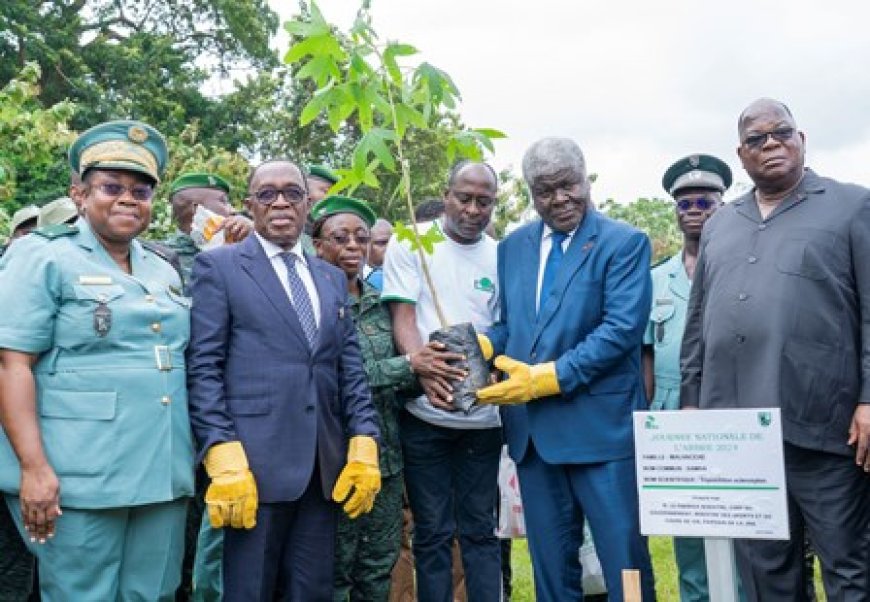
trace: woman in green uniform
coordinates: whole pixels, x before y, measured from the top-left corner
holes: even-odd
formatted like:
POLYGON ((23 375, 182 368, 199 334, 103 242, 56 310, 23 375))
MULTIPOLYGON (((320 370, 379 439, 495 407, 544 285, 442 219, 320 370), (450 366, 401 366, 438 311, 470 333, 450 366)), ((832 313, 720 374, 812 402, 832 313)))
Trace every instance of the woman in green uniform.
POLYGON ((436 374, 457 378, 462 376, 462 370, 448 366, 447 362, 462 359, 461 355, 445 352, 440 343, 430 343, 414 355, 398 355, 394 345, 389 310, 380 302, 378 290, 363 281, 361 275, 371 239, 370 229, 377 218, 366 202, 348 197, 333 195, 318 202, 312 209, 314 243, 318 256, 343 270, 347 276, 349 293, 348 306, 355 320, 357 334, 372 395, 378 415, 380 433, 379 458, 382 486, 371 512, 353 520, 342 513, 337 530, 335 601, 385 602, 389 599, 390 575, 399 553, 402 523, 402 461, 398 427, 398 415, 403 402, 400 391, 411 392, 416 384, 415 374, 427 375, 436 374))
POLYGON ((147 124, 126 121, 103 123, 82 134, 69 150, 71 167, 84 181, 75 194, 83 215, 75 224, 47 227, 18 242, 0 263, 0 466, 0 489, 23 537, 37 557, 42 601, 171 600, 178 585, 187 499, 193 492, 193 451, 187 411, 184 354, 189 334, 189 301, 181 295, 181 281, 171 265, 135 240, 150 224, 152 196, 167 160, 164 137, 147 124))

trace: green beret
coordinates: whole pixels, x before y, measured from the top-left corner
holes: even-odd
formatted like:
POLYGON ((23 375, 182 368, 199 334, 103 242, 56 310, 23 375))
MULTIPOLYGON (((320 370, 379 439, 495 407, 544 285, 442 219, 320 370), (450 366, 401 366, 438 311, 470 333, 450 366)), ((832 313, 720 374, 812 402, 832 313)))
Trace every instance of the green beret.
POLYGON ((33 205, 29 205, 20 209, 13 214, 10 224, 10 233, 14 233, 17 229, 32 220, 37 220, 40 212, 39 208, 33 205))
POLYGON ((366 201, 339 195, 332 195, 323 199, 315 204, 310 213, 313 220, 316 221, 333 215, 345 213, 351 213, 358 216, 371 228, 377 219, 376 215, 366 201))
POLYGON ((125 120, 107 122, 97 125, 81 134, 69 149, 69 161, 72 169, 82 177, 92 168, 125 170, 144 174, 159 182, 166 166, 168 154, 166 142, 163 137, 155 128, 142 122, 125 120))
POLYGON ((726 163, 714 156, 702 154, 695 154, 680 159, 668 168, 662 179, 662 185, 666 192, 672 196, 681 189, 692 188, 709 189, 724 192, 732 184, 732 172, 726 163))
POLYGON ((44 205, 40 210, 37 223, 37 227, 43 227, 61 224, 78 217, 78 209, 73 201, 68 197, 61 197, 44 205))
POLYGON ((339 177, 327 167, 315 165, 316 166, 310 166, 308 170, 308 175, 311 177, 316 177, 334 184, 339 181, 339 177))
POLYGON ((181 175, 172 182, 169 192, 170 196, 182 190, 190 188, 210 188, 222 190, 228 194, 230 193, 230 185, 221 177, 213 174, 205 173, 195 173, 189 172, 181 175))

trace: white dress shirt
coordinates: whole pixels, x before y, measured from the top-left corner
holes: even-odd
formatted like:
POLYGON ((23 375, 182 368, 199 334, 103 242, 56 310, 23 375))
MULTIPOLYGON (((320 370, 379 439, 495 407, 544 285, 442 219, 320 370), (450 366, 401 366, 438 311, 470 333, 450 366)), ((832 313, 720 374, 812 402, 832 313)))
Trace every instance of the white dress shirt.
MULTIPOLYGON (((536 293, 536 311, 540 310, 540 296, 542 283, 547 259, 552 246, 552 236, 553 230, 547 224, 543 224, 543 229, 540 247, 540 254, 536 293)), ((569 232, 562 244, 563 252, 566 252, 579 226, 569 232)))
MULTIPOLYGON (((295 263, 297 271, 308 293, 311 302, 316 324, 320 327, 320 302, 316 287, 303 251, 301 237, 289 252, 296 256, 297 260, 295 263)), ((282 286, 291 302, 294 301, 289 283, 287 271, 288 267, 282 256, 286 252, 280 246, 262 237, 259 233, 254 232, 268 258, 282 286)))

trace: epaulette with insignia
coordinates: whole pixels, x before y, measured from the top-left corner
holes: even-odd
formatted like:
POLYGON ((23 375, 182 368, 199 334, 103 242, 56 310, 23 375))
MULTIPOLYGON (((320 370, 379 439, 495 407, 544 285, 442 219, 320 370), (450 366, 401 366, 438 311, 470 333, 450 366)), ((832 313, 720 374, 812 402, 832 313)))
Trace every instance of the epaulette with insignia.
POLYGON ((665 256, 665 257, 661 259, 657 262, 652 265, 651 265, 650 269, 654 269, 664 264, 670 260, 673 256, 665 256))
POLYGON ((33 230, 32 233, 48 239, 53 239, 78 233, 79 232, 79 228, 73 224, 67 224, 63 223, 54 225, 41 227, 33 230))

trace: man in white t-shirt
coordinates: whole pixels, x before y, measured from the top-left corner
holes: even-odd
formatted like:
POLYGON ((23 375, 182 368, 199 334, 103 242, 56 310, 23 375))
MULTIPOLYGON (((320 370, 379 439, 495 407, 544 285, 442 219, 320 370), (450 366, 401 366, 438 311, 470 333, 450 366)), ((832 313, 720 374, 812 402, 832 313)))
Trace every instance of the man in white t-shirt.
MULTIPOLYGON (((401 434, 405 465, 406 487, 415 524, 413 545, 416 562, 418 598, 420 602, 448 602, 452 600, 451 547, 454 535, 458 535, 465 572, 468 598, 475 601, 500 600, 500 545, 494 534, 498 468, 502 437, 498 412, 494 406, 475 406, 467 413, 456 409, 452 403, 450 382, 444 378, 417 375, 426 394, 408 402, 401 418, 401 434)), ((484 332, 497 316, 496 265, 496 242, 484 233, 496 202, 497 177, 490 165, 466 161, 458 163, 451 171, 444 197, 445 213, 435 224, 445 236, 426 260, 443 314, 450 325, 470 321, 478 332, 484 332)), ((394 337, 402 354, 415 352, 441 324, 421 268, 420 258, 408 243, 392 239, 385 254, 383 300, 390 303, 394 337)), ((417 225, 421 234, 430 230, 431 222, 417 225)))

